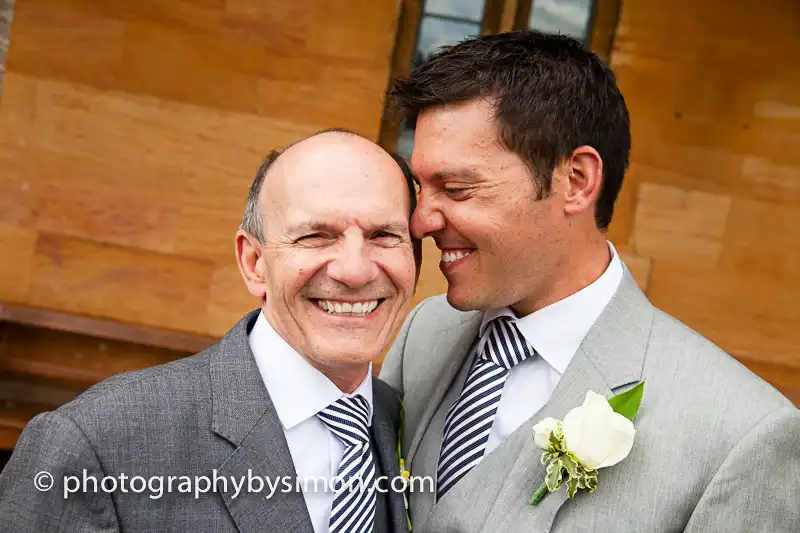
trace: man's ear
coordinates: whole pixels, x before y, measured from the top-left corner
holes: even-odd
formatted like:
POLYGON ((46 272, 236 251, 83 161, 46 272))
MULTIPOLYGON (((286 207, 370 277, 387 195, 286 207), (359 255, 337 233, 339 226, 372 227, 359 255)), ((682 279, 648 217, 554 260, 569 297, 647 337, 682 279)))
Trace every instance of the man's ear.
POLYGON ((266 290, 265 267, 263 259, 263 253, 261 245, 255 237, 240 228, 235 235, 235 254, 240 273, 249 292, 264 302, 266 298, 266 290))
POLYGON ((564 171, 568 173, 568 185, 564 209, 569 216, 588 212, 594 217, 594 208, 602 186, 603 163, 599 153, 593 148, 589 146, 581 146, 574 150, 571 157, 566 160, 564 171))

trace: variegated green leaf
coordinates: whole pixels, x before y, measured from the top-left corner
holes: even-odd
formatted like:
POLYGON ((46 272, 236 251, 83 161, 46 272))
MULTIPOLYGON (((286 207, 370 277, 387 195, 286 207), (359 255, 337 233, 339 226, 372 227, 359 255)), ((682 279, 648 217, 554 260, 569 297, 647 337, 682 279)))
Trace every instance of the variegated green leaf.
POLYGON ((566 469, 568 476, 577 478, 579 474, 578 471, 579 467, 577 463, 572 459, 571 454, 562 456, 561 460, 563 467, 566 469))
POLYGON ((598 481, 597 471, 593 471, 587 475, 584 481, 585 487, 591 494, 597 489, 598 481))
POLYGON ((549 490, 552 492, 559 489, 562 479, 563 472, 561 463, 559 459, 553 459, 548 465, 546 471, 546 476, 545 480, 549 490))
POLYGON ((566 481, 567 493, 568 498, 573 498, 577 492, 578 488, 578 477, 571 477, 566 481))

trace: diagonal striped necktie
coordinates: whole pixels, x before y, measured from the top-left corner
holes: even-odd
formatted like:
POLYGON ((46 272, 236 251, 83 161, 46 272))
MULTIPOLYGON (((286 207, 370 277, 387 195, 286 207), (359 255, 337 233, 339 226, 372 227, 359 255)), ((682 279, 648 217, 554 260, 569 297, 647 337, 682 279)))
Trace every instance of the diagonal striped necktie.
POLYGON ((437 473, 437 501, 473 468, 483 457, 508 373, 511 368, 536 352, 526 341, 517 327, 513 318, 508 316, 500 316, 491 322, 485 334, 486 340, 471 369, 459 398, 449 410, 446 417, 437 473))
POLYGON ((334 485, 335 490, 329 527, 330 533, 364 533, 371 532, 373 528, 376 502, 375 483, 376 471, 370 443, 369 424, 369 406, 367 401, 361 394, 351 398, 343 397, 321 411, 317 415, 328 428, 346 447, 341 459, 334 485))

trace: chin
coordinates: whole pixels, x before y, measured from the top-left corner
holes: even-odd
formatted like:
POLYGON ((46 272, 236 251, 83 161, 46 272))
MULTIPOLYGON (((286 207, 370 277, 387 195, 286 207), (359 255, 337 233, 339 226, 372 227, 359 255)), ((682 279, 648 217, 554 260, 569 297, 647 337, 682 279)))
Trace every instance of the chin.
POLYGON ((372 343, 350 342, 344 339, 338 342, 332 338, 330 341, 337 351, 327 354, 330 361, 335 361, 344 366, 356 366, 370 363, 380 356, 380 350, 376 350, 372 343))
POLYGON ((458 294, 458 292, 453 290, 448 290, 446 297, 449 305, 455 309, 463 312, 477 310, 481 308, 473 301, 466 295, 458 294))

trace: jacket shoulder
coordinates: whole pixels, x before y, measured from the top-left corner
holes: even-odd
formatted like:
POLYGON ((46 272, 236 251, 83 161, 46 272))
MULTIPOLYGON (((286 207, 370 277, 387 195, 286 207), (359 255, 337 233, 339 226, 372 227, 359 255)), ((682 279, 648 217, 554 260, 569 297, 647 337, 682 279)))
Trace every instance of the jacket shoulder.
POLYGON ((757 375, 737 359, 710 340, 682 322, 660 310, 656 310, 651 338, 652 349, 645 366, 645 372, 649 369, 658 375, 672 375, 672 381, 680 383, 681 403, 692 403, 690 413, 699 416, 711 416, 729 420, 734 424, 750 427, 772 412, 794 405, 772 385, 757 375))
POLYGON ((89 429, 102 419, 106 424, 115 420, 124 420, 131 416, 147 418, 147 413, 155 414, 164 413, 167 406, 171 412, 176 412, 175 406, 196 404, 210 394, 209 360, 212 353, 213 347, 197 354, 149 368, 117 374, 99 382, 69 402, 55 410, 61 414, 68 417, 84 429, 89 429))
POLYGON ((471 318, 482 312, 478 311, 460 311, 451 306, 448 302, 445 293, 427 298, 417 305, 412 311, 411 315, 413 319, 410 324, 409 331, 431 329, 442 330, 459 325, 466 319, 471 318))

